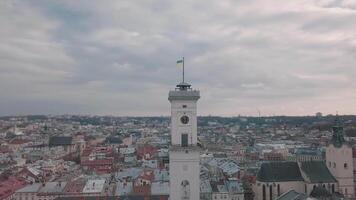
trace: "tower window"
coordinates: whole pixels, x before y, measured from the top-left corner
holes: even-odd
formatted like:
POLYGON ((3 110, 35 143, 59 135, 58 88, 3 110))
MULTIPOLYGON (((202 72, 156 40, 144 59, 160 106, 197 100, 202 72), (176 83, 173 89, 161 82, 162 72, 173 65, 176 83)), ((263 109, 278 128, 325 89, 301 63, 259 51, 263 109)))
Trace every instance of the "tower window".
POLYGON ((181 146, 183 147, 187 147, 188 145, 188 134, 182 134, 181 137, 181 146))
POLYGON ((344 163, 344 169, 347 169, 348 167, 347 163, 344 163))

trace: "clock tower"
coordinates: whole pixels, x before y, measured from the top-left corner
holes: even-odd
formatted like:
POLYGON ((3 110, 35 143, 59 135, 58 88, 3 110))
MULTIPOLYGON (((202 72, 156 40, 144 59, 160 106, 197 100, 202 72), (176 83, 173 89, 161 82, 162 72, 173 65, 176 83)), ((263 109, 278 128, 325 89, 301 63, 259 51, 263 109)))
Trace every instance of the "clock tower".
POLYGON ((169 154, 170 166, 170 200, 200 200, 200 149, 197 145, 197 102, 200 97, 200 91, 191 89, 191 85, 183 81, 183 82, 177 85, 175 89, 170 91, 168 99, 171 104, 171 145, 169 154))

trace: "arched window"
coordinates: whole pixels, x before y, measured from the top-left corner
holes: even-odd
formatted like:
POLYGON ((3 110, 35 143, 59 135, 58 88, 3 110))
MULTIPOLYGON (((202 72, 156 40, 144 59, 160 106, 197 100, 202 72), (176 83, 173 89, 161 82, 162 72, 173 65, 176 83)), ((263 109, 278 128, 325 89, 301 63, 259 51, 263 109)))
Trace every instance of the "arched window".
POLYGON ((266 188, 264 183, 262 187, 262 192, 263 200, 266 200, 266 188))
POLYGON ((272 190, 272 185, 270 185, 269 188, 269 192, 270 200, 274 200, 272 199, 273 195, 272 190))
POLYGON ((307 184, 303 185, 305 186, 304 190, 305 188, 305 194, 307 194, 307 184))
POLYGON ((181 192, 182 200, 189 200, 190 198, 190 186, 188 181, 187 180, 183 180, 185 181, 182 181, 181 186, 181 192))
POLYGON ((332 184, 332 193, 336 192, 335 191, 335 186, 336 185, 332 184))

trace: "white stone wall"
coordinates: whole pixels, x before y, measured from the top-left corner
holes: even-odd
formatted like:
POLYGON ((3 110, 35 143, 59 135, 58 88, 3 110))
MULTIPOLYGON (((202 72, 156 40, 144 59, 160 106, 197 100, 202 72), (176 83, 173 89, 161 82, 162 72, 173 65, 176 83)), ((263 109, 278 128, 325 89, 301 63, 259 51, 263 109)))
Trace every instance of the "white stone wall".
POLYGON ((354 168, 353 163, 352 148, 345 144, 338 148, 332 144, 327 147, 326 152, 326 162, 327 166, 332 174, 337 179, 339 187, 336 191, 337 191, 343 194, 348 197, 354 197, 354 189, 353 170, 354 168))
POLYGON ((189 182, 190 190, 190 200, 200 199, 200 162, 199 164, 200 153, 197 151, 188 151, 187 153, 184 151, 170 151, 169 155, 170 157, 170 200, 180 200, 181 194, 181 185, 182 181, 186 180, 189 182))
POLYGON ((172 144, 175 145, 181 145, 181 134, 183 133, 187 133, 188 135, 188 140, 189 144, 196 144, 197 142, 197 108, 196 101, 192 100, 193 101, 183 100, 175 100, 171 102, 171 136, 172 144), (187 115, 189 118, 189 123, 186 125, 181 124, 180 119, 182 115, 187 115), (186 108, 183 108, 183 105, 186 105, 186 108))

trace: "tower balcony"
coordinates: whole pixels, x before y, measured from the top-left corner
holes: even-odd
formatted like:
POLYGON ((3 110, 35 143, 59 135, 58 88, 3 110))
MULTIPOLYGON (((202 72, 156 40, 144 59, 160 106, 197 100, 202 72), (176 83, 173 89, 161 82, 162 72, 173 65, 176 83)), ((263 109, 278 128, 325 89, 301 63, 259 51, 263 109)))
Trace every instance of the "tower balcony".
POLYGON ((177 90, 171 90, 169 93, 168 101, 177 100, 198 100, 200 97, 200 92, 199 90, 195 90, 191 89, 185 90, 175 89, 177 90))
POLYGON ((202 148, 196 145, 180 146, 182 145, 171 145, 169 150, 172 151, 180 152, 193 151, 201 151, 202 149, 202 148))

